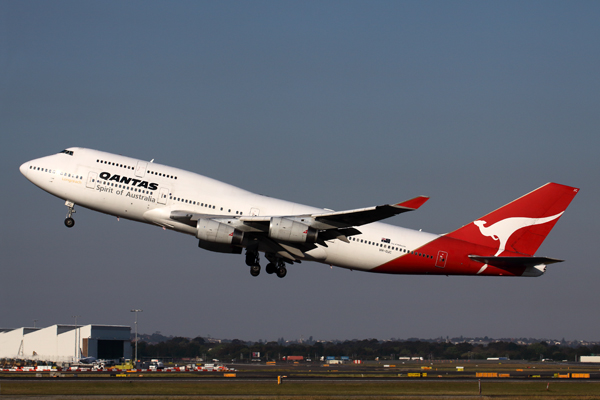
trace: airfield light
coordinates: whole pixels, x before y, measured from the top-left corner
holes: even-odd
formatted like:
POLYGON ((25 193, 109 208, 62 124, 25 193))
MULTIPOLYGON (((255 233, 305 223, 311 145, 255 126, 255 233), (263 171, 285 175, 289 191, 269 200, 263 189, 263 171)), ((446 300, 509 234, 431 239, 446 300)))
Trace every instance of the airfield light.
POLYGON ((130 311, 135 313, 135 361, 137 365, 138 359, 138 323, 137 319, 138 317, 138 313, 144 311, 140 309, 133 309, 130 311))

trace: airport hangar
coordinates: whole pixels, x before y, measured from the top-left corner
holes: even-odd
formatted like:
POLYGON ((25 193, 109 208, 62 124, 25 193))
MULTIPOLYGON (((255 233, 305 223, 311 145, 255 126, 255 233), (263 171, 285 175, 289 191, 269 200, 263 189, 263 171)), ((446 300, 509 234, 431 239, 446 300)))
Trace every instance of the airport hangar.
POLYGON ((132 355, 131 340, 131 328, 127 326, 103 325, 91 324, 82 326, 57 324, 44 328, 36 328, 0 329, 0 358, 31 360, 54 362, 77 362, 80 358, 92 357, 99 359, 131 359, 132 355))

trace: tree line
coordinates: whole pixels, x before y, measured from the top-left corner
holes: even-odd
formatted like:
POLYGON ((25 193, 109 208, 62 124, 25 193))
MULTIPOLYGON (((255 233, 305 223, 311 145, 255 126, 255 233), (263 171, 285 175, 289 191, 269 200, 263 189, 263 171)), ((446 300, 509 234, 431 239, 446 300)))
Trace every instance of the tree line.
POLYGON ((332 356, 339 358, 345 356, 351 359, 368 360, 392 360, 401 357, 421 357, 425 360, 458 359, 471 359, 478 360, 496 357, 506 357, 510 359, 538 361, 544 359, 576 361, 581 356, 600 354, 600 345, 582 346, 575 347, 550 343, 543 341, 530 344, 519 344, 507 341, 494 341, 485 345, 466 342, 457 343, 415 340, 405 341, 381 341, 373 339, 332 342, 295 343, 269 342, 246 342, 238 339, 220 343, 210 343, 201 337, 190 339, 182 337, 176 337, 157 343, 138 342, 138 358, 143 359, 159 358, 167 359, 201 358, 205 360, 217 359, 223 362, 242 362, 260 358, 263 361, 276 361, 285 356, 302 356, 316 362, 322 357, 332 356))

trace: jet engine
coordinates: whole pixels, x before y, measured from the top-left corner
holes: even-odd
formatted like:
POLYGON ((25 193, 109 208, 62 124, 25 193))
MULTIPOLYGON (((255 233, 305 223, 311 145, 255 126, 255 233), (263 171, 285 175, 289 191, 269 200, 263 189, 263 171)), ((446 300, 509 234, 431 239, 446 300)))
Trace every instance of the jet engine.
POLYGON ((229 225, 210 219, 199 219, 197 223, 197 238, 205 242, 220 243, 224 244, 241 245, 243 240, 243 232, 240 231, 229 225))
POLYGON ((279 217, 271 218, 269 229, 269 238, 291 242, 314 243, 316 242, 318 235, 318 230, 307 225, 287 218, 279 217))

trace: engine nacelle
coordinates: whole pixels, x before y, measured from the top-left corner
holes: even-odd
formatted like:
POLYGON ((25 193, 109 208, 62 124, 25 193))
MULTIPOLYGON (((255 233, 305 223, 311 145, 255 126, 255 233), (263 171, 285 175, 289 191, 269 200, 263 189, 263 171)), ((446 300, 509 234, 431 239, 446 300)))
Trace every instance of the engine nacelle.
POLYGON ((315 243, 318 236, 318 230, 305 224, 294 221, 293 220, 281 217, 276 217, 271 219, 269 229, 269 237, 274 239, 292 242, 315 243))
POLYGON ((197 223, 197 238, 202 241, 216 243, 237 245, 241 245, 243 240, 243 232, 240 231, 229 225, 215 221, 211 219, 199 219, 197 223))

